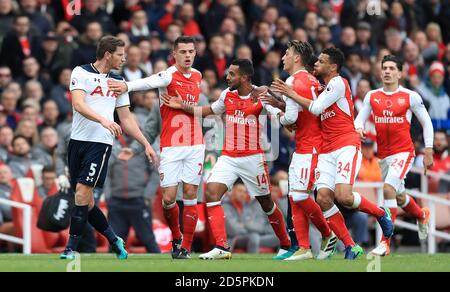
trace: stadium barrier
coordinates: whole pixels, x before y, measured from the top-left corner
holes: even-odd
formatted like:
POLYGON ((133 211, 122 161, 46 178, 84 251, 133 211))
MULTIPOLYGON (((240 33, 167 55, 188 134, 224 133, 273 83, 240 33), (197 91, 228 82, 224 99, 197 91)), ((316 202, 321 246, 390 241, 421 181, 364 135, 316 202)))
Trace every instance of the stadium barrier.
POLYGON ((26 204, 12 201, 6 199, 0 198, 0 204, 7 205, 16 208, 23 209, 23 238, 16 237, 5 234, 0 234, 0 240, 12 242, 17 244, 21 244, 23 247, 23 254, 31 254, 31 206, 26 204))
MULTIPOLYGON (((438 196, 428 194, 428 177, 438 177, 443 180, 450 182, 450 177, 449 175, 428 171, 426 177, 423 173, 423 169, 419 168, 414 168, 410 171, 421 175, 421 191, 408 189, 406 190, 407 194, 417 199, 421 199, 424 204, 430 209, 430 214, 429 233, 426 251, 430 254, 436 254, 436 238, 441 238, 450 241, 450 234, 448 233, 437 230, 436 225, 436 217, 437 215, 436 206, 441 205, 450 208, 450 200, 442 198, 438 196)), ((377 204, 381 206, 384 200, 383 189, 384 182, 356 182, 354 187, 357 189, 375 189, 375 199, 377 204)), ((401 220, 396 220, 395 225, 413 231, 418 231, 418 228, 416 224, 412 224, 401 220)), ((381 230, 377 223, 376 234, 377 242, 380 242, 382 233, 381 230)), ((425 241, 420 244, 424 246, 425 241)), ((450 217, 449 219, 449 227, 450 225, 450 217)))

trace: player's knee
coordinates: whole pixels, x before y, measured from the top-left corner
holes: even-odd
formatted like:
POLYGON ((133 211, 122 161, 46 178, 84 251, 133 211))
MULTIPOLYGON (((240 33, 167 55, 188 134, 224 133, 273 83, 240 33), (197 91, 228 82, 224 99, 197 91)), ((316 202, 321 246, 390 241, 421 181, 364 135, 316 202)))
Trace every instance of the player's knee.
POLYGON ((189 200, 196 199, 197 197, 197 195, 198 187, 193 185, 186 185, 186 183, 183 187, 183 197, 186 199, 191 199, 189 200))
POLYGON ((80 192, 76 192, 75 197, 75 204, 79 206, 83 206, 90 205, 91 201, 92 200, 90 195, 85 193, 80 192))
POLYGON ((264 212, 267 213, 272 212, 274 208, 275 203, 273 201, 270 196, 258 196, 256 198, 260 204, 264 212))
POLYGON ((384 184, 383 188, 384 198, 387 199, 393 199, 396 195, 396 191, 392 186, 388 184, 384 184))
POLYGON ((88 209, 89 211, 93 209, 95 205, 95 201, 92 199, 89 204, 88 207, 88 209))
POLYGON ((406 202, 406 194, 402 193, 403 194, 397 194, 396 198, 397 202, 398 207, 399 206, 403 206, 406 202))
POLYGON ((316 199, 317 204, 320 206, 322 211, 324 211, 328 210, 333 207, 334 203, 332 198, 329 196, 324 194, 319 191, 319 192, 316 199))

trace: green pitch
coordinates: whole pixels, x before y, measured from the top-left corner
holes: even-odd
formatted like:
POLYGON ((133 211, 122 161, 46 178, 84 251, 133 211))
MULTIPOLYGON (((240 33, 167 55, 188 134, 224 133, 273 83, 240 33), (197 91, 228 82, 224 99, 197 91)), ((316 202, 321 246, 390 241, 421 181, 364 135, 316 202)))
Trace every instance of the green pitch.
POLYGON ((197 255, 193 255, 193 259, 184 261, 173 261, 169 255, 131 255, 127 261, 118 261, 112 254, 82 255, 79 265, 58 259, 58 255, 34 255, 26 256, 18 254, 0 254, 0 271, 37 271, 41 272, 46 271, 63 272, 67 271, 68 265, 73 268, 80 267, 82 272, 95 271, 117 271, 184 272, 291 272, 316 271, 345 271, 364 272, 368 270, 395 271, 450 271, 450 254, 439 254, 434 256, 423 254, 395 254, 386 258, 377 259, 366 255, 355 261, 343 261, 343 254, 336 254, 331 260, 323 261, 312 260, 304 262, 296 261, 297 262, 275 261, 271 260, 272 255, 264 254, 257 255, 235 254, 232 260, 226 261, 202 261, 197 259, 197 255))

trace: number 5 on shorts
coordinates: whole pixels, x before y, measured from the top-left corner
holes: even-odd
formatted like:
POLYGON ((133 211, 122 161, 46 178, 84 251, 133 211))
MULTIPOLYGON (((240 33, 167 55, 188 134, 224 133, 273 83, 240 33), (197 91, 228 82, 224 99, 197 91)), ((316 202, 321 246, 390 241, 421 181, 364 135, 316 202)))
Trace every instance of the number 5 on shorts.
POLYGON ((90 167, 90 171, 88 175, 91 177, 93 177, 95 175, 96 171, 97 164, 95 163, 91 163, 90 167))

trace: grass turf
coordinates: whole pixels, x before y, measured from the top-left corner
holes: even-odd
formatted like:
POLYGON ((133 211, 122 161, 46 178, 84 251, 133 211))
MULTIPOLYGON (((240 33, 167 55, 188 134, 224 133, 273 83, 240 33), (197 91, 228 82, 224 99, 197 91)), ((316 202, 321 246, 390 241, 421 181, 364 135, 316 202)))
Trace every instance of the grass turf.
MULTIPOLYGON (((424 271, 428 272, 435 271, 450 271, 450 254, 429 255, 425 254, 396 254, 382 259, 378 262, 366 254, 356 261, 347 261, 343 259, 343 254, 336 254, 331 260, 319 261, 314 260, 289 262, 283 261, 275 261, 271 259, 272 255, 264 254, 255 255, 243 254, 234 254, 232 260, 226 261, 204 261, 198 260, 195 254, 191 260, 177 261, 172 260, 169 255, 131 255, 127 261, 120 261, 110 254, 87 254, 81 256, 81 272, 109 271, 116 272, 122 271, 163 272, 308 272, 312 271, 327 272, 335 271, 350 272, 364 272, 368 270, 379 269, 384 272, 397 271, 424 271)), ((18 254, 0 254, 0 272, 45 271, 66 272, 69 261, 60 260, 57 254, 49 255, 34 255, 26 256, 18 254)))

